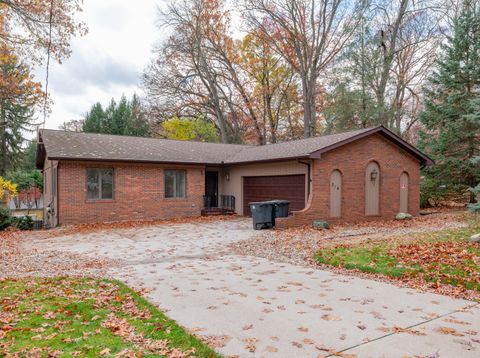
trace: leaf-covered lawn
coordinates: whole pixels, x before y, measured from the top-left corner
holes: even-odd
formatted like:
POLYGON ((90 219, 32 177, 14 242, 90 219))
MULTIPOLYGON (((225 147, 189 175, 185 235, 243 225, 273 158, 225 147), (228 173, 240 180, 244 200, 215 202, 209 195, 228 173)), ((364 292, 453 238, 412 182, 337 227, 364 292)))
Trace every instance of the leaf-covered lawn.
POLYGON ((66 357, 83 356, 153 357, 157 356, 176 357, 220 357, 196 338, 190 335, 156 308, 132 290, 120 282, 98 279, 62 278, 51 279, 46 278, 17 280, 5 279, 0 280, 0 356, 16 353, 20 356, 66 357))
POLYGON ((372 240, 353 245, 343 244, 324 248, 316 253, 315 258, 320 263, 350 269, 357 269, 364 272, 381 274, 394 279, 423 281, 434 288, 447 285, 453 286, 459 291, 473 290, 480 293, 480 244, 469 242, 469 237, 475 233, 480 232, 480 217, 469 217, 469 228, 447 230, 428 234, 411 235, 388 240, 372 240))

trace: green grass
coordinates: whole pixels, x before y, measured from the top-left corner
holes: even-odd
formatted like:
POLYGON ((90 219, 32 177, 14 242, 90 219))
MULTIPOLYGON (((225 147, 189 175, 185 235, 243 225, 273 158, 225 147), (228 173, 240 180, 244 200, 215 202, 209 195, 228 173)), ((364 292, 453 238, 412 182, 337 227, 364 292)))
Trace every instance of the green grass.
POLYGON ((47 357, 49 353, 56 352, 62 357, 76 355, 84 357, 98 357, 102 351, 107 356, 112 356, 124 350, 137 353, 138 356, 153 357, 161 356, 159 352, 138 341, 134 342, 106 325, 109 314, 114 313, 117 318, 126 320, 126 325, 134 329, 135 334, 142 334, 144 338, 156 341, 167 340, 169 349, 175 348, 185 351, 194 348, 196 357, 220 357, 213 350, 191 335, 147 301, 125 285, 117 281, 93 279, 63 278, 43 279, 0 280, 0 357, 10 353, 18 353, 22 356, 41 349, 41 355, 47 357))
POLYGON ((466 290, 475 290, 480 291, 480 282, 479 278, 480 266, 480 245, 469 243, 469 237, 475 233, 480 232, 480 218, 476 216, 471 216, 466 219, 469 227, 421 234, 410 235, 384 240, 370 240, 361 244, 341 245, 323 248, 315 254, 315 258, 319 263, 333 266, 359 270, 364 272, 381 274, 393 278, 421 278, 427 282, 438 282, 459 287, 466 290), (463 251, 474 255, 477 259, 454 259, 457 254, 461 255, 463 251), (418 251, 425 255, 425 259, 414 256, 418 251), (411 258, 400 253, 411 252, 411 258))
POLYGON ((362 247, 346 247, 342 246, 329 249, 324 249, 316 255, 316 259, 320 263, 331 265, 337 267, 344 267, 348 269, 357 269, 365 272, 378 273, 393 277, 400 277, 407 271, 406 268, 397 266, 398 264, 395 259, 388 255, 386 245, 385 245, 368 248, 362 247))

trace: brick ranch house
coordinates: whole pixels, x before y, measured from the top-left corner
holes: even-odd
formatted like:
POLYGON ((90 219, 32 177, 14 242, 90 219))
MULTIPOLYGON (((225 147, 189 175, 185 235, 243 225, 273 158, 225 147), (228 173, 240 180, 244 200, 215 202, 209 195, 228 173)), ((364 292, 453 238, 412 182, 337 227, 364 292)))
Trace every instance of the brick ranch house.
POLYGON ((418 215, 420 167, 434 163, 430 158, 383 126, 263 146, 222 144, 47 130, 39 130, 36 164, 44 173, 45 224, 51 227, 58 225, 131 220, 151 220, 198 216, 205 210, 216 208, 228 209, 245 216, 250 215, 249 202, 276 199, 285 199, 291 202, 292 215, 276 222, 281 227, 309 224, 316 219, 325 219, 331 222, 354 222, 379 219, 391 219, 399 212, 408 212, 413 215, 418 215))

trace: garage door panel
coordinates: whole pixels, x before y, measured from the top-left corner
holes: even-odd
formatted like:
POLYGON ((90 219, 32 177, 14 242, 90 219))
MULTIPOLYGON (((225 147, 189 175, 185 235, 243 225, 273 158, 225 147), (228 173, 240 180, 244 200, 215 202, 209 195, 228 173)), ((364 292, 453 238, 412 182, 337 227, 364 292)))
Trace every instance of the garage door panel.
POLYGON ((243 177, 243 211, 244 215, 251 216, 250 208, 248 204, 250 202, 271 200, 278 199, 290 201, 290 210, 294 211, 303 209, 305 205, 305 174, 300 175, 272 176, 243 177))

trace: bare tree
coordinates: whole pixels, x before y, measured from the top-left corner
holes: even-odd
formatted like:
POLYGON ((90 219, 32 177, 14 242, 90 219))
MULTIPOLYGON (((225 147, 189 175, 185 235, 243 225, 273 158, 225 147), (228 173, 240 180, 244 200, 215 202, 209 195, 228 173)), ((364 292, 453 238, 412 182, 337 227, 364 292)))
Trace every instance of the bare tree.
POLYGON ((161 14, 160 28, 168 27, 174 31, 168 40, 154 51, 155 59, 144 73, 144 85, 152 114, 165 119, 173 117, 200 117, 209 119, 216 124, 222 141, 227 142, 247 141, 262 145, 277 140, 279 128, 288 128, 280 122, 286 122, 287 111, 293 121, 292 110, 287 106, 296 106, 291 96, 296 96, 294 74, 289 64, 272 49, 272 45, 264 38, 259 42, 256 31, 250 32, 241 40, 236 40, 230 35, 231 29, 229 14, 222 0, 184 0, 170 5, 167 11, 161 14))
POLYGON ((365 15, 362 21, 362 26, 358 28, 352 41, 343 55, 343 62, 341 68, 345 69, 343 85, 346 81, 350 81, 347 85, 350 91, 361 90, 363 107, 359 110, 362 126, 382 124, 398 133, 406 132, 416 123, 418 113, 421 108, 421 89, 432 67, 438 47, 443 38, 440 25, 443 14, 433 2, 424 0, 414 2, 410 0, 398 0, 394 1, 378 0, 366 5, 365 15))
POLYGON ((359 18, 355 12, 358 8, 352 2, 341 0, 245 0, 245 11, 247 22, 250 26, 260 29, 277 50, 294 69, 297 73, 301 82, 303 106, 304 136, 309 137, 316 133, 316 94, 317 80, 325 69, 331 64, 350 38, 359 18))
POLYGON ((222 97, 221 85, 219 81, 218 65, 211 60, 211 55, 208 51, 208 35, 209 27, 215 15, 205 0, 182 0, 169 5, 167 10, 161 13, 159 25, 161 29, 168 27, 172 28, 173 32, 168 41, 155 51, 157 56, 147 71, 144 77, 144 83, 150 99, 157 100, 155 104, 161 103, 162 108, 169 108, 172 115, 183 116, 195 116, 199 113, 205 113, 213 117, 218 128, 222 142, 230 142, 232 135, 229 131, 229 123, 226 117, 225 104, 222 97), (179 97, 183 100, 177 103, 179 97))
POLYGON ((44 58, 44 50, 48 49, 53 57, 60 61, 70 55, 70 42, 73 37, 86 34, 87 29, 84 23, 77 21, 76 15, 82 11, 83 0, 38 0, 34 1, 16 0, 0 0, 0 42, 15 50, 16 55, 20 54, 24 60, 28 59, 40 63, 44 58))
POLYGON ((79 120, 74 119, 66 122, 65 122, 59 126, 59 129, 66 131, 75 132, 82 132, 83 130, 84 121, 83 119, 79 119, 79 120))

